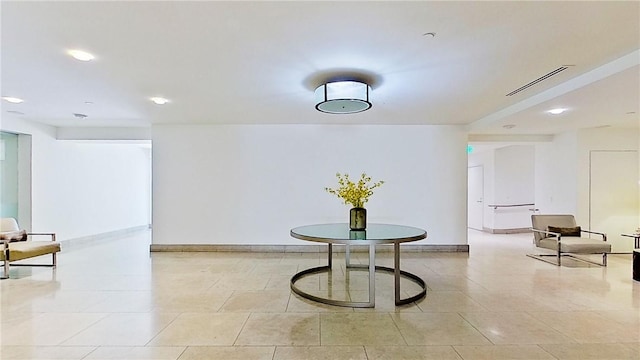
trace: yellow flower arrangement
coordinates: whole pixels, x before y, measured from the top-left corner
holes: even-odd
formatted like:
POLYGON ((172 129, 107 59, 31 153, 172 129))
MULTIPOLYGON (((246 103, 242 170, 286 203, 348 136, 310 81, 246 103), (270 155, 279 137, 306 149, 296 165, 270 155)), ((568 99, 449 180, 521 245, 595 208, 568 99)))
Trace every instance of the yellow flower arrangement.
POLYGON ((380 181, 370 184, 372 179, 363 172, 357 183, 351 181, 348 174, 335 173, 338 180, 339 187, 335 189, 326 187, 325 190, 329 193, 335 195, 343 200, 345 204, 350 204, 354 207, 359 208, 363 207, 373 193, 373 189, 380 187, 385 181, 380 181))

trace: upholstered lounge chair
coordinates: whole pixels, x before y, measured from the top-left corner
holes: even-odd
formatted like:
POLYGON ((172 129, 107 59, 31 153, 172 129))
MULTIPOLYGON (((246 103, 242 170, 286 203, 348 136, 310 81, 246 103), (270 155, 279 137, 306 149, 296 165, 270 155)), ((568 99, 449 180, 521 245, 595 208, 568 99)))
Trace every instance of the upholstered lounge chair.
POLYGON ((51 264, 14 264, 14 266, 43 266, 56 267, 56 253, 61 250, 60 243, 56 242, 55 233, 29 233, 19 227, 14 218, 0 218, 0 238, 1 243, 0 261, 2 261, 4 268, 4 279, 9 276, 10 263, 16 261, 44 255, 51 254, 53 258, 51 264), (49 236, 52 241, 31 241, 32 236, 49 236))
POLYGON ((560 266, 562 257, 567 256, 582 261, 602 266, 607 266, 607 254, 611 252, 611 245, 606 242, 607 238, 605 233, 585 230, 578 226, 573 215, 563 215, 531 215, 533 236, 536 247, 547 249, 555 251, 555 254, 539 254, 541 255, 528 254, 527 256, 560 266), (574 256, 577 254, 589 255, 596 254, 602 254, 602 263, 595 262, 582 257, 574 256), (545 257, 555 257, 554 261, 545 257), (590 235, 595 238, 589 238, 590 235))

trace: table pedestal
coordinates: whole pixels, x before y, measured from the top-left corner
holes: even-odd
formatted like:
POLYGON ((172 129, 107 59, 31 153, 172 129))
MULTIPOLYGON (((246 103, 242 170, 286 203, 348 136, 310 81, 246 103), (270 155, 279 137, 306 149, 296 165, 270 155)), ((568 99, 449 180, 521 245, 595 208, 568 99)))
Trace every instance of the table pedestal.
POLYGON ((355 231, 350 229, 349 224, 342 223, 322 224, 308 225, 295 228, 290 231, 292 237, 303 240, 323 243, 327 244, 327 265, 315 267, 298 272, 291 278, 290 285, 292 291, 298 295, 317 302, 331 305, 351 307, 375 307, 375 279, 376 271, 382 271, 392 273, 394 277, 394 283, 395 305, 409 304, 426 296, 426 284, 419 276, 400 270, 400 244, 425 239, 427 235, 425 230, 409 226, 386 224, 368 224, 367 229, 355 231), (345 257, 346 267, 345 280, 348 284, 350 270, 362 269, 369 271, 368 296, 368 301, 362 302, 338 300, 311 294, 298 287, 296 283, 303 277, 313 274, 328 273, 328 290, 331 291, 332 287, 333 244, 346 245, 345 257), (394 266, 391 268, 375 265, 376 251, 376 245, 386 245, 393 245, 394 257, 394 266), (369 257, 368 265, 350 263, 350 245, 368 245, 369 257), (401 276, 419 285, 421 289, 418 294, 405 298, 401 298, 400 284, 401 276))
POLYGON ((640 250, 637 250, 637 249, 633 251, 633 268, 632 272, 633 278, 636 281, 640 281, 640 250))
POLYGON ((324 298, 307 293, 296 286, 296 282, 305 276, 318 273, 327 272, 329 277, 331 276, 332 266, 332 243, 328 244, 327 266, 321 266, 308 269, 299 272, 292 277, 290 282, 290 286, 293 292, 305 298, 318 302, 331 305, 350 307, 369 308, 375 307, 375 271, 380 271, 389 272, 394 274, 394 283, 395 305, 404 305, 421 299, 426 296, 426 285, 424 281, 416 275, 400 269, 400 247, 397 241, 394 245, 394 268, 390 268, 382 266, 375 266, 375 244, 369 244, 369 264, 365 265, 350 263, 350 252, 349 245, 346 245, 346 270, 353 269, 368 269, 369 275, 369 297, 367 302, 357 302, 324 298), (407 298, 401 298, 400 293, 400 276, 407 278, 420 286, 422 290, 417 294, 407 298))

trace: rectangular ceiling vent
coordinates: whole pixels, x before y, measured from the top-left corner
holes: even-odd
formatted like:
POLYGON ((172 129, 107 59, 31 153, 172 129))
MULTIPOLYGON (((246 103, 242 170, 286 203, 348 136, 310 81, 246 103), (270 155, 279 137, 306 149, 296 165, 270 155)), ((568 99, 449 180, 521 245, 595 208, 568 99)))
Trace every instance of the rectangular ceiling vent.
POLYGON ((571 65, 565 65, 567 66, 562 66, 536 79, 507 94, 505 95, 507 96, 511 96, 516 94, 527 89, 528 88, 545 80, 567 69, 571 65))

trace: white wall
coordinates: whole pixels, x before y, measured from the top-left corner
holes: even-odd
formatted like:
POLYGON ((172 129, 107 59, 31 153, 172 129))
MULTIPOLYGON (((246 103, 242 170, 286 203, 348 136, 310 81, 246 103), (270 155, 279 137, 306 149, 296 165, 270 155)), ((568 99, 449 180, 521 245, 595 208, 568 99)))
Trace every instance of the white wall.
POLYGON ((535 166, 534 161, 535 157, 534 152, 534 147, 531 145, 514 145, 496 149, 495 154, 495 200, 497 204, 505 204, 509 205, 527 203, 532 203, 534 200, 534 168, 535 166))
POLYGON ((489 231, 500 230, 521 229, 530 227, 530 207, 496 208, 487 205, 507 205, 526 204, 534 202, 535 183, 534 176, 534 163, 535 153, 533 145, 511 145, 494 149, 486 150, 476 154, 472 154, 469 158, 469 166, 483 165, 484 169, 484 206, 483 227, 489 231))
POLYGON ((0 213, 2 217, 17 217, 18 215, 18 162, 19 155, 18 146, 18 136, 14 134, 2 132, 0 135, 0 194, 0 213))
POLYGON ((484 199, 483 208, 483 227, 487 229, 495 229, 493 210, 486 205, 491 204, 495 204, 495 186, 494 175, 495 171, 494 168, 495 162, 494 149, 490 150, 486 150, 478 153, 473 153, 469 155, 468 164, 469 167, 474 166, 483 166, 484 181, 483 182, 483 201, 484 199))
POLYGON ((59 240, 65 240, 111 232, 149 224, 149 191, 150 161, 148 155, 137 145, 79 143, 56 140, 56 128, 13 118, 3 117, 2 130, 32 135, 32 231, 55 231, 59 240))
MULTIPOLYGON (((495 205, 507 205, 530 204, 534 203, 535 193, 535 181, 534 177, 535 171, 535 150, 533 145, 512 145, 495 150, 495 172, 494 177, 495 197, 495 205)), ((531 206, 520 206, 491 209, 494 217, 494 229, 523 229, 531 226, 531 206)))
POLYGON ((466 219, 466 143, 467 135, 460 126, 409 126, 227 125, 155 125, 153 129, 153 244, 257 244, 302 245, 300 241, 289 237, 291 227, 312 223, 347 222, 349 208, 323 189, 327 186, 336 186, 335 172, 346 172, 356 177, 364 170, 376 180, 387 181, 372 197, 367 205, 369 222, 396 223, 426 228, 429 238, 421 242, 431 244, 467 244, 466 219))
POLYGON ((540 214, 576 214, 578 193, 576 189, 578 182, 578 165, 577 161, 578 143, 576 131, 555 135, 553 142, 539 144, 535 146, 536 151, 535 158, 535 202, 540 214))
MULTIPOLYGON (((487 204, 493 203, 528 202, 529 196, 534 195, 534 201, 541 214, 575 214, 577 223, 588 227, 590 210, 590 192, 595 191, 591 186, 590 179, 590 154, 595 151, 638 151, 640 146, 640 133, 638 129, 612 128, 595 128, 556 134, 551 142, 537 143, 533 154, 523 148, 509 146, 493 151, 486 151, 469 157, 469 166, 481 165, 485 166, 485 200, 487 204), (535 169, 523 165, 528 163, 535 163, 535 169), (530 181, 531 177, 535 179, 532 190, 530 181), (494 178, 488 178, 493 172, 494 178)), ((485 213, 484 222, 488 229, 499 229, 507 226, 520 227, 511 220, 503 217, 501 222, 497 214, 485 213)), ((619 236, 619 231, 600 230, 610 233, 610 237, 619 236)), ((626 225, 627 232, 634 231, 635 223, 626 225)), ((640 211, 635 217, 640 225, 640 211)), ((636 181, 640 180, 639 174, 636 181)))
POLYGON ((536 203, 543 214, 560 213, 575 214, 577 223, 585 228, 607 233, 609 240, 612 244, 614 252, 630 251, 632 239, 623 237, 619 234, 633 232, 640 223, 640 211, 637 207, 638 202, 633 199, 627 203, 613 200, 617 196, 626 200, 625 196, 637 198, 640 177, 635 170, 637 168, 636 159, 640 142, 638 129, 610 128, 586 129, 564 133, 556 136, 552 143, 536 146, 536 203), (610 161, 630 159, 630 164, 608 163, 603 166, 592 163, 590 155, 602 155, 604 151, 610 154, 617 152, 632 154, 636 157, 609 156, 610 161), (620 183, 612 180, 623 180, 624 184, 632 184, 624 188, 624 194, 619 194, 620 188, 602 187, 603 181, 609 175, 612 179, 603 183, 614 184, 620 183), (632 174, 633 179, 613 179, 623 173, 632 174), (597 171, 607 171, 604 177, 597 171), (595 199, 608 199, 599 202, 595 199), (624 208, 630 205, 637 208, 624 208), (629 166, 634 169, 627 172, 629 166), (593 194, 595 204, 591 202, 593 194), (605 204, 611 208, 602 208, 605 204))
POLYGON ((639 150, 639 134, 638 129, 611 128, 602 128, 600 129, 586 129, 564 133, 557 135, 551 143, 536 145, 536 203, 541 213, 564 213, 575 214, 578 223, 587 224, 589 220, 589 197, 590 187, 589 183, 590 171, 589 153, 593 150, 639 150))
MULTIPOLYGON (((576 160, 578 177, 577 186, 577 194, 578 192, 576 220, 586 225, 589 221, 589 202, 590 184, 589 180, 590 168, 590 160, 589 155, 592 150, 638 150, 640 145, 639 140, 640 133, 638 129, 610 128, 602 128, 598 129, 584 129, 577 132, 578 143, 577 144, 577 156, 576 160)), ((611 174, 611 176, 616 176, 616 174, 611 174)), ((629 229, 630 232, 635 229, 629 229)))
POLYGON ((578 132, 578 147, 579 151, 578 164, 579 173, 587 175, 579 178, 578 189, 579 223, 586 224, 590 229, 606 232, 614 252, 629 252, 633 249, 632 238, 622 237, 620 233, 631 233, 640 225, 638 218, 640 211, 638 207, 639 181, 637 163, 640 132, 636 129, 605 129, 586 129, 578 132))

